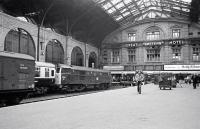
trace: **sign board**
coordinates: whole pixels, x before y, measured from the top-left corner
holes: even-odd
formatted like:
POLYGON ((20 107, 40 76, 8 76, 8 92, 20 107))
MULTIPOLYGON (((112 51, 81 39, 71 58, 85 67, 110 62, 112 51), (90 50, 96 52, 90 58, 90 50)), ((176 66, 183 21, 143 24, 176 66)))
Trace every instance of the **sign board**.
POLYGON ((173 40, 168 43, 171 45, 180 45, 184 44, 184 41, 182 40, 173 40))
POLYGON ((117 71, 124 70, 124 66, 103 66, 103 69, 106 70, 112 71, 116 71, 119 70, 117 71))
POLYGON ((200 65, 164 65, 164 70, 200 70, 200 65))

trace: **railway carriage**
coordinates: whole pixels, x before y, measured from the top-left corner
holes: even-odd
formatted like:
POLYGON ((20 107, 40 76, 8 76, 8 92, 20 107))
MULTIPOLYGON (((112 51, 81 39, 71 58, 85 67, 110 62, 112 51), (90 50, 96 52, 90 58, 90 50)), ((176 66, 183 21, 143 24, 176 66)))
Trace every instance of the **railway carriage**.
POLYGON ((33 57, 28 55, 18 53, 2 51, 0 53, 0 101, 4 103, 7 103, 8 105, 17 104, 30 92, 32 92, 34 87, 34 79, 35 61, 33 57))
POLYGON ((57 71, 55 84, 61 86, 61 88, 67 91, 81 91, 85 89, 86 88, 91 88, 106 89, 110 86, 111 82, 111 77, 110 72, 103 70, 89 68, 85 67, 75 66, 70 66, 62 64, 59 64, 56 71, 57 71))

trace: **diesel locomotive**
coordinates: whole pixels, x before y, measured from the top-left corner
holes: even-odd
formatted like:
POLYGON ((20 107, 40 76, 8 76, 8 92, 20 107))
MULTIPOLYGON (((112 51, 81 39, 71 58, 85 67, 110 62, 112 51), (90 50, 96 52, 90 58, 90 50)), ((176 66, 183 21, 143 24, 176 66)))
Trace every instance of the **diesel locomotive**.
POLYGON ((110 72, 104 70, 88 68, 84 67, 76 66, 70 66, 62 64, 58 64, 57 67, 56 71, 55 84, 59 86, 64 90, 69 92, 74 91, 81 91, 87 88, 88 88, 107 89, 111 84, 111 76, 110 72))
POLYGON ((111 81, 112 81, 110 72, 108 71, 97 69, 96 69, 85 67, 68 65, 64 64, 54 64, 43 62, 36 62, 36 67, 35 84, 35 88, 37 92, 41 93, 45 93, 49 91, 57 91, 59 90, 69 92, 79 91, 78 92, 85 90, 83 89, 89 89, 93 88, 100 89, 106 89, 111 85, 111 81))

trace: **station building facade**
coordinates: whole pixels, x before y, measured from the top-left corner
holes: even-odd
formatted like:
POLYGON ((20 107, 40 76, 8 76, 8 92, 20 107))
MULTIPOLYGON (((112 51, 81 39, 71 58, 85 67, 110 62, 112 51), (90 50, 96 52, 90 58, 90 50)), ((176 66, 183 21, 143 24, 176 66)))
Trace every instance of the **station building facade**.
POLYGON ((161 18, 154 17, 152 18, 145 18, 141 20, 125 25, 113 32, 105 38, 102 44, 101 53, 101 63, 104 68, 113 71, 133 71, 137 70, 150 71, 157 71, 168 70, 166 66, 171 66, 171 70, 184 70, 184 66, 189 68, 185 70, 200 70, 200 25, 196 23, 191 23, 188 18, 179 18, 175 17, 161 18))

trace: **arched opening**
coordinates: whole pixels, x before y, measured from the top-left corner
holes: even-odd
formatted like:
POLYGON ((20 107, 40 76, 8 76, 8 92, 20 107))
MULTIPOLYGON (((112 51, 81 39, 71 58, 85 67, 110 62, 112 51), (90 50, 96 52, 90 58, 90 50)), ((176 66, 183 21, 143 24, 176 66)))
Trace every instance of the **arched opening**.
POLYGON ((47 62, 56 64, 59 63, 63 64, 64 62, 64 50, 61 43, 57 40, 54 39, 50 41, 47 43, 46 49, 46 53, 45 60, 47 62))
POLYGON ((83 53, 80 47, 74 47, 71 54, 71 65, 81 66, 85 66, 83 65, 84 57, 83 53))
POLYGON ((93 68, 97 68, 97 56, 95 52, 91 52, 89 56, 88 66, 93 68))
POLYGON ((4 50, 7 51, 13 52, 26 54, 35 57, 36 53, 35 55, 35 47, 34 42, 31 36, 28 32, 23 29, 19 28, 14 29, 10 30, 6 36, 4 43, 4 50))

